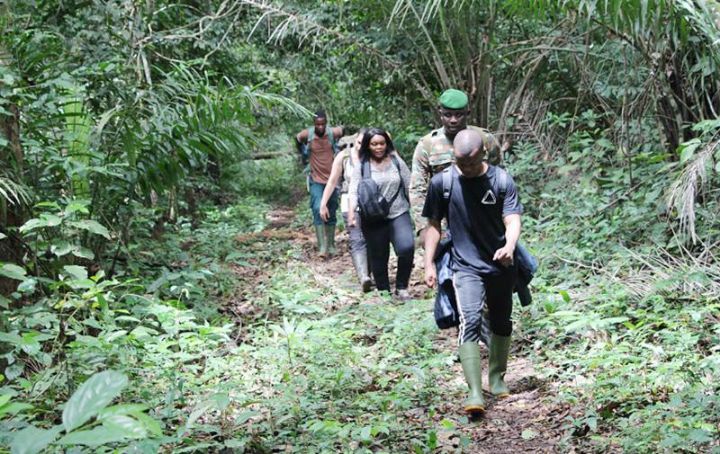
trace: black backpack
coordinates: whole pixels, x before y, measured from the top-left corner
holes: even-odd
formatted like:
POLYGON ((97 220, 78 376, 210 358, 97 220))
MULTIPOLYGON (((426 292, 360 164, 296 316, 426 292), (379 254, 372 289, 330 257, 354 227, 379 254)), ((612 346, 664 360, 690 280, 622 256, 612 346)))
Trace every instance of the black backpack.
MULTIPOLYGON (((528 286, 537 271, 539 265, 537 260, 519 241, 516 245, 514 260, 517 266, 518 274, 518 278, 514 290, 517 293, 522 306, 526 306, 532 303, 532 298, 528 286)), ((446 204, 446 214, 452 189, 452 165, 442 171, 442 178, 443 198, 446 204)), ((499 197, 502 202, 505 198, 509 182, 507 173, 503 168, 496 167, 498 174, 499 197)), ((450 297, 454 302, 454 292, 450 297)), ((446 252, 449 254, 449 247, 446 252)))
MULTIPOLYGON (((381 193, 377 184, 371 177, 371 167, 368 159, 364 159, 361 164, 361 179, 358 186, 357 197, 358 210, 361 216, 362 224, 372 224, 386 219, 391 205, 397 198, 401 190, 404 192, 404 184, 401 180, 400 186, 392 198, 388 201, 381 193)), ((395 156, 391 155, 391 158, 399 173, 401 173, 399 162, 395 156)))

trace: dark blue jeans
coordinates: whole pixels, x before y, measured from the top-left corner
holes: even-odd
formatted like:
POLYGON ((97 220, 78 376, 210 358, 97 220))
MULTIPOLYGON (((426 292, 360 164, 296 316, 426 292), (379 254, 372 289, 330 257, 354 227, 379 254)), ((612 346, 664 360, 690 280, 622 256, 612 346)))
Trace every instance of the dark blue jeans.
POLYGON ((313 221, 314 225, 321 225, 325 224, 330 225, 336 225, 337 220, 336 217, 336 213, 338 206, 338 197, 337 190, 334 191, 328 202, 327 207, 330 214, 328 221, 324 223, 320 215, 320 204, 324 190, 327 185, 310 181, 309 185, 310 197, 310 205, 313 215, 313 221))

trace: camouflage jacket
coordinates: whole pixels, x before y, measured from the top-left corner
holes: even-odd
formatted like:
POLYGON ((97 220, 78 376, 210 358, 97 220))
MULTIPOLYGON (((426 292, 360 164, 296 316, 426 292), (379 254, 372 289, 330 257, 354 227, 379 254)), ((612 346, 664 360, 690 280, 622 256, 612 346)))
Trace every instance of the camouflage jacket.
MULTIPOLYGON (((444 133, 444 128, 439 128, 424 136, 418 143, 413 154, 411 175, 410 192, 411 209, 416 231, 425 227, 426 221, 421 215, 429 183, 432 176, 449 166, 453 161, 453 144, 444 133)), ((493 134, 486 129, 474 126, 466 127, 477 131, 482 135, 488 162, 493 165, 499 165, 502 161, 502 155, 499 143, 493 134)))

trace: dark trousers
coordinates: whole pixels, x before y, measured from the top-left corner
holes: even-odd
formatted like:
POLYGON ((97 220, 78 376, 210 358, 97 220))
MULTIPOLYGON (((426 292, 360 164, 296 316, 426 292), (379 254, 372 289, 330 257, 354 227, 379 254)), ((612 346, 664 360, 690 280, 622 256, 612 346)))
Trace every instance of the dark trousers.
POLYGON ((396 218, 381 221, 368 225, 362 222, 362 230, 367 246, 368 255, 376 286, 378 290, 390 290, 390 286, 388 274, 389 248, 391 242, 398 260, 396 282, 396 289, 407 289, 413 265, 414 247, 414 236, 409 211, 396 218))
POLYGON ((512 269, 500 275, 492 276, 482 276, 476 273, 465 271, 455 271, 453 280, 460 319, 458 338, 459 345, 468 342, 477 342, 481 340, 483 309, 486 302, 488 306, 488 316, 492 333, 502 336, 510 336, 512 331, 511 315, 512 311, 512 292, 517 276, 516 270, 512 269))

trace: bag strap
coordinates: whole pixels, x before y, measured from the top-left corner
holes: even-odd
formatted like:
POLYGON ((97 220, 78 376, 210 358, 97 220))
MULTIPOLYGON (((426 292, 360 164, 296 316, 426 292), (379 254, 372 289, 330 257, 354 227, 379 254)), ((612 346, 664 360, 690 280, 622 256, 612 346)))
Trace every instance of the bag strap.
POLYGON ((500 199, 504 200, 508 189, 509 184, 509 180, 508 173, 503 169, 499 167, 495 167, 497 174, 497 180, 500 199))
MULTIPOLYGON (((336 144, 332 127, 326 127, 326 134, 328 138, 330 144, 333 151, 333 155, 336 155, 338 152, 337 144, 336 144)), ((310 127, 308 130, 308 140, 307 138, 308 156, 311 151, 311 144, 314 139, 315 135, 314 131, 314 127, 310 127)))
MULTIPOLYGON (((392 198, 388 201, 388 206, 391 206, 397 198, 401 191, 405 192, 404 189, 404 184, 400 171, 400 167, 398 162, 395 156, 391 155, 391 158, 393 162, 398 170, 399 175, 400 179, 400 184, 396 192, 392 198)), ((405 196, 407 200, 407 195, 405 195, 405 196)))
POLYGON ((365 158, 364 158, 361 163, 361 178, 364 179, 370 179, 371 177, 371 169, 369 159, 365 158))
POLYGON ((453 165, 451 165, 442 170, 442 194, 444 202, 445 216, 449 218, 449 212, 450 200, 453 183, 453 177, 452 173, 453 165))
POLYGON ((442 170, 442 178, 443 200, 449 200, 451 195, 452 185, 453 182, 452 177, 452 165, 442 170))
POLYGON ((394 201, 398 194, 401 189, 405 198, 405 199, 409 201, 408 195, 407 195, 404 182, 402 177, 402 173, 399 161, 395 155, 390 155, 393 162, 398 172, 398 174, 400 178, 400 186, 397 193, 396 194, 393 198, 390 204, 394 201))

